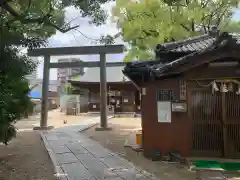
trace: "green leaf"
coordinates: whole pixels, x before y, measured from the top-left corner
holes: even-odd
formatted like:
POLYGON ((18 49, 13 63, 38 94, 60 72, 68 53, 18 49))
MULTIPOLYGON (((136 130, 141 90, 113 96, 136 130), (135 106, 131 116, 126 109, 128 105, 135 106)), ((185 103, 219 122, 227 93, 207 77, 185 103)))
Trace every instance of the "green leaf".
MULTIPOLYGON (((69 22, 65 22, 65 8, 68 6, 75 6, 79 11, 82 17, 89 17, 94 25, 102 25, 108 17, 102 6, 102 5, 110 0, 65 0, 61 1, 57 0, 15 0, 7 2, 10 6, 17 14, 12 13, 6 8, 2 8, 0 15, 1 28, 0 45, 1 58, 0 63, 0 141, 7 145, 10 140, 16 135, 16 130, 14 123, 28 112, 29 112, 33 109, 34 105, 28 95, 30 90, 26 76, 33 72, 36 68, 36 64, 28 57, 20 54, 19 49, 23 47, 30 49, 38 48, 46 45, 47 39, 56 33, 56 30, 66 29, 66 28, 70 27, 69 22)), ((67 93, 71 93, 74 89, 68 85, 64 89, 67 93)), ((111 37, 108 37, 108 41, 111 42, 111 37)))
POLYGON ((153 58, 154 54, 153 52, 157 44, 160 44, 168 41, 185 39, 191 36, 195 36, 204 33, 208 33, 211 29, 212 26, 219 25, 220 31, 239 32, 240 28, 239 21, 232 21, 233 9, 240 2, 237 0, 211 0, 207 1, 203 0, 197 1, 173 0, 146 0, 136 1, 116 0, 116 5, 113 9, 113 19, 118 22, 118 26, 121 32, 123 40, 130 45, 129 54, 126 56, 125 61, 130 61, 134 59, 142 60, 148 58, 153 58))

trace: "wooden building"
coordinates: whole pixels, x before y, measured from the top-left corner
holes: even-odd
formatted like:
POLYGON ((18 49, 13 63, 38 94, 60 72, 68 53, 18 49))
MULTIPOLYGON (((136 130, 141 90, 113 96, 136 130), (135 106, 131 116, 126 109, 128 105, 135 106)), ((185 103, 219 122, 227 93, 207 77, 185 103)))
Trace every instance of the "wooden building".
MULTIPOLYGON (((137 89, 134 85, 127 77, 123 75, 122 71, 125 66, 118 66, 114 67, 107 67, 106 71, 106 75, 108 94, 108 100, 109 110, 118 113, 138 113, 140 110, 140 97, 139 93, 137 89)), ((84 89, 88 91, 87 103, 83 104, 80 99, 81 108, 81 112, 100 112, 100 67, 95 67, 93 68, 88 68, 85 74, 79 77, 80 78, 75 78, 69 81, 73 87, 80 89, 84 89)))
POLYGON ((240 36, 226 33, 212 33, 200 36, 181 41, 173 42, 157 46, 156 51, 156 59, 158 60, 127 64, 123 71, 125 75, 141 88, 141 105, 142 117, 143 139, 143 146, 145 155, 149 156, 154 149, 158 149, 162 154, 166 154, 170 151, 177 151, 186 156, 211 156, 240 157, 240 36))

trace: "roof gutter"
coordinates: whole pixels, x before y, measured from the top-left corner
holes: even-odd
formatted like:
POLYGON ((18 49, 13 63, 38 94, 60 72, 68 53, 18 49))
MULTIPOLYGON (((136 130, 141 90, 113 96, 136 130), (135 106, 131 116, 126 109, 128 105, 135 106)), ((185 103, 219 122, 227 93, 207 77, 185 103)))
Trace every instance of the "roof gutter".
POLYGON ((122 73, 126 76, 128 77, 132 84, 136 87, 138 91, 140 91, 140 87, 126 74, 124 70, 122 70, 122 73))
POLYGON ((128 77, 131 81, 133 85, 137 88, 138 91, 140 91, 140 87, 131 79, 128 77))
POLYGON ((181 74, 181 72, 169 72, 171 73, 158 74, 157 72, 157 77, 160 78, 169 78, 173 76, 177 76, 181 74))

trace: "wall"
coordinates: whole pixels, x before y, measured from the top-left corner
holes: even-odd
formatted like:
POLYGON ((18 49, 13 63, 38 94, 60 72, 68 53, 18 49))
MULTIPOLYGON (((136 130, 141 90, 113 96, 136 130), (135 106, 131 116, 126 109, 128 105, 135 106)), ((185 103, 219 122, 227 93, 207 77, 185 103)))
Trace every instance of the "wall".
POLYGON ((180 113, 172 112, 171 123, 159 123, 157 115, 157 99, 156 94, 158 88, 169 89, 175 89, 175 94, 179 94, 179 85, 177 79, 168 79, 170 80, 156 81, 153 83, 147 83, 143 84, 143 87, 146 87, 146 95, 142 95, 142 117, 143 139, 143 145, 144 151, 146 155, 152 151, 152 149, 156 149, 156 148, 161 150, 161 152, 166 153, 170 150, 174 150, 181 151, 182 155, 187 155, 189 152, 190 131, 190 127, 187 113, 180 113))
MULTIPOLYGON (((76 67, 74 68, 61 68, 57 69, 57 78, 60 82, 61 84, 65 84, 66 82, 71 76, 80 75, 84 74, 84 68, 82 67, 76 67)), ((80 59, 76 58, 62 58, 57 60, 59 61, 57 62, 77 62, 81 61, 80 59)))
POLYGON ((49 97, 48 99, 52 101, 53 102, 54 100, 54 104, 55 103, 57 108, 61 107, 60 106, 60 98, 58 97, 49 97))
MULTIPOLYGON (((44 80, 40 79, 29 79, 30 89, 33 85, 34 87, 37 83, 37 86, 33 88, 33 92, 34 91, 42 93, 42 81, 44 80)), ((58 91, 58 88, 60 85, 59 81, 55 80, 50 80, 49 83, 49 91, 56 92, 58 91)))
POLYGON ((77 110, 79 113, 83 113, 87 112, 88 108, 88 90, 86 89, 82 89, 81 94, 77 95, 76 94, 70 95, 66 94, 62 94, 60 98, 61 109, 64 111, 68 108, 77 108, 77 110))
MULTIPOLYGON (((109 83, 107 86, 108 91, 121 91, 121 95, 115 97, 115 100, 119 100, 121 105, 117 108, 116 106, 115 112, 118 113, 126 112, 129 113, 136 112, 137 108, 137 104, 134 104, 136 92, 137 90, 135 86, 131 83, 109 83), (127 99, 128 101, 123 102, 123 99, 127 99)), ((89 111, 94 112, 99 112, 100 110, 100 93, 99 84, 90 84, 92 85, 87 85, 89 89, 90 93, 89 94, 89 106, 88 104, 89 111)))
POLYGON ((35 104, 35 106, 33 110, 33 114, 36 114, 41 112, 41 101, 34 101, 33 99, 33 101, 35 104))
POLYGON ((240 68, 239 66, 231 67, 223 66, 225 67, 208 67, 208 64, 204 64, 196 68, 189 70, 185 75, 186 78, 189 79, 209 79, 209 78, 213 79, 220 78, 230 77, 234 78, 235 77, 239 77, 240 75, 240 68))
MULTIPOLYGON (((41 111, 41 100, 36 100, 34 99, 32 100, 35 104, 33 111, 33 115, 36 114, 40 113, 41 111)), ((49 99, 48 104, 48 110, 56 109, 57 108, 56 104, 52 104, 49 99)))
POLYGON ((79 110, 80 113, 84 113, 88 112, 88 104, 89 98, 88 93, 89 95, 89 90, 87 89, 82 89, 81 94, 80 93, 78 104, 80 109, 79 110))
MULTIPOLYGON (((172 112, 172 123, 159 123, 157 115, 157 98, 156 94, 158 88, 167 89, 173 89, 178 97, 179 95, 179 78, 171 78, 163 80, 145 83, 144 82, 141 86, 146 88, 147 95, 142 95, 142 116, 143 138, 143 143, 144 151, 148 154, 152 149, 157 148, 161 150, 161 152, 166 153, 171 150, 175 150, 180 151, 182 155, 186 156, 190 155, 192 135, 191 128, 191 119, 189 115, 189 109, 192 107, 188 107, 188 112, 184 113, 180 113, 172 112)), ((186 72, 183 76, 187 82, 187 98, 190 98, 191 93, 191 89, 198 87, 195 80, 208 79, 209 82, 218 78, 232 78, 237 77, 240 71, 240 66, 236 67, 212 68, 208 68, 207 64, 195 68, 186 72)), ((204 84, 208 84, 206 81, 204 84)), ((211 92, 211 87, 209 89, 211 92)), ((188 99, 185 101, 188 102, 188 99)), ((179 97, 176 98, 179 99, 179 97)))

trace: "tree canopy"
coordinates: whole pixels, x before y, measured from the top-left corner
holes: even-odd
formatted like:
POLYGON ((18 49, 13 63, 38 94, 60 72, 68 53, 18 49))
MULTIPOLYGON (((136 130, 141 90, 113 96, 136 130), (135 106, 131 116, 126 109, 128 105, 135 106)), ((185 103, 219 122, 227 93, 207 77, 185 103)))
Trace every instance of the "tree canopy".
POLYGON ((123 40, 129 44, 128 54, 125 59, 126 61, 130 61, 134 59, 145 60, 153 57, 156 44, 172 41, 183 39, 193 36, 209 32, 213 26, 218 27, 221 31, 236 32, 240 32, 240 22, 232 20, 233 14, 233 8, 238 7, 239 0, 172 0, 174 1, 166 0, 141 0, 137 1, 121 0, 116 0, 116 5, 113 9, 113 19, 117 22, 120 29, 123 40))
POLYGON ((46 45, 46 40, 51 36, 55 34, 57 30, 63 33, 78 27, 78 26, 72 27, 70 22, 64 22, 65 18, 64 15, 66 6, 75 6, 83 17, 90 17, 92 23, 98 26, 105 22, 107 15, 101 6, 101 4, 108 2, 110 0, 61 0, 63 1, 55 0, 1 0, 0 3, 0 142, 7 144, 16 134, 15 122, 21 118, 24 113, 31 109, 33 105, 29 96, 30 88, 26 76, 34 71, 37 65, 30 60, 26 55, 20 53, 20 48, 25 47, 31 49, 46 45))
POLYGON ((63 33, 81 26, 81 24, 75 26, 71 26, 71 22, 64 22, 64 15, 66 7, 70 7, 72 6, 78 9, 81 17, 88 17, 92 20, 89 21, 97 26, 98 26, 104 23, 107 17, 107 14, 104 10, 101 5, 112 0, 90 0, 92 1, 84 0, 40 0, 2 0, 0 4, 1 12, 5 13, 5 17, 1 21, 1 25, 10 28, 19 28, 26 34, 31 36, 33 35, 42 37, 47 38, 54 34, 57 30, 63 33))

